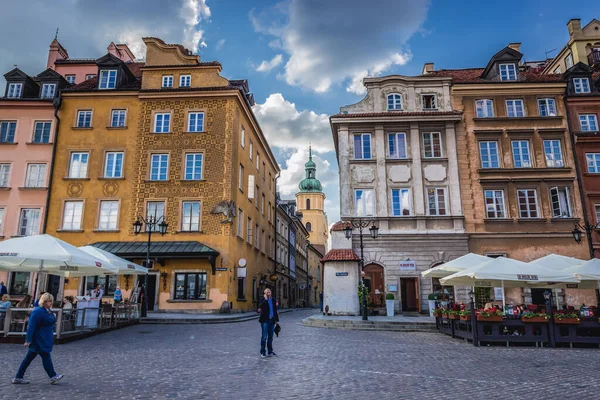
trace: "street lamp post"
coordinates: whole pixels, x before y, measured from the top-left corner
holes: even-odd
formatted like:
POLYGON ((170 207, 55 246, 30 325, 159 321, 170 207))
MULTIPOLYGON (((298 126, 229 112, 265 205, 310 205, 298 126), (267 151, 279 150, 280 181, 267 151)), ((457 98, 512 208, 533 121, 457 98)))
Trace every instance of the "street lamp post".
POLYGON ((362 320, 368 320, 367 300, 365 291, 364 276, 364 254, 363 233, 363 229, 367 227, 372 224, 372 225, 369 229, 372 238, 375 239, 378 237, 378 232, 379 228, 375 225, 373 221, 365 221, 361 219, 356 220, 358 221, 350 221, 350 225, 347 225, 344 231, 346 239, 350 239, 351 241, 353 228, 357 228, 359 230, 360 246, 361 251, 360 260, 361 281, 362 297, 362 305, 363 311, 362 316, 362 320))
POLYGON ((583 226, 577 223, 576 223, 572 233, 574 240, 579 244, 582 239, 582 233, 585 232, 587 238, 590 255, 590 258, 595 258, 595 253, 592 240, 592 232, 600 227, 600 222, 595 225, 591 225, 586 222, 583 226))
POLYGON ((144 224, 146 231, 148 234, 146 260, 146 271, 143 289, 143 299, 141 315, 143 317, 147 317, 148 303, 147 296, 148 280, 148 269, 150 265, 150 249, 152 233, 158 230, 162 237, 167 232, 168 226, 163 215, 157 218, 156 216, 148 216, 145 218, 138 216, 138 218, 133 225, 135 235, 138 235, 141 231, 144 224))

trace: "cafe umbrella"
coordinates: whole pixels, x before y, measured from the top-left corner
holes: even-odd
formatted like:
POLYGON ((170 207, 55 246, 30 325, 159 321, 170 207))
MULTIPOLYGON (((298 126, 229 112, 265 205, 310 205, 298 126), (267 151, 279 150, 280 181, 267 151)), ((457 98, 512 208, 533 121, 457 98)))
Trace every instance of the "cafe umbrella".
POLYGON ((429 269, 421 273, 422 277, 438 278, 442 278, 474 266, 479 265, 484 262, 488 262, 493 260, 492 258, 474 253, 469 253, 465 255, 429 269))
POLYGON ((119 271, 118 274, 124 274, 145 275, 147 272, 147 268, 144 267, 117 256, 112 253, 106 251, 93 246, 88 245, 79 247, 79 249, 87 253, 93 257, 95 257, 118 268, 119 271))

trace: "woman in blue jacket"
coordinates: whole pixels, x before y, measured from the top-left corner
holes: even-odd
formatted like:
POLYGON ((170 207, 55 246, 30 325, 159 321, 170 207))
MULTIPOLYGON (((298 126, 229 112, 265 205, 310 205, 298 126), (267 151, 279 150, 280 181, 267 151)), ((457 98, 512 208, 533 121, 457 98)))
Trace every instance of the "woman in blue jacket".
POLYGON ((44 293, 39 300, 39 306, 34 309, 31 313, 24 346, 28 348, 28 352, 21 364, 19 369, 15 377, 12 381, 13 384, 27 384, 30 382, 24 379, 24 375, 30 364, 36 357, 39 354, 42 359, 43 366, 50 379, 50 384, 55 384, 64 377, 63 375, 55 373, 50 353, 52 352, 54 338, 53 333, 53 327, 56 321, 54 314, 50 310, 52 306, 54 299, 52 295, 48 293, 44 293))

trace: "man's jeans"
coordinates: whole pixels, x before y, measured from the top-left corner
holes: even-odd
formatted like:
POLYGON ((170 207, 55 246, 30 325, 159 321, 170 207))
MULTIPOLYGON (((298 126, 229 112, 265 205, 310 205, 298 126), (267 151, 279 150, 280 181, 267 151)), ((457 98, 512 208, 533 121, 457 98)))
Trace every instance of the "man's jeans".
POLYGON ((270 354, 273 353, 273 348, 272 346, 275 322, 272 318, 267 322, 261 323, 262 332, 261 341, 261 354, 266 354, 265 347, 266 344, 269 355, 270 354))
POLYGON ((49 377, 51 378, 57 375, 54 369, 50 353, 44 352, 36 353, 30 350, 29 350, 27 354, 22 362, 16 375, 16 378, 22 379, 26 371, 30 364, 36 357, 39 354, 42 359, 42 363, 45 370, 49 377))

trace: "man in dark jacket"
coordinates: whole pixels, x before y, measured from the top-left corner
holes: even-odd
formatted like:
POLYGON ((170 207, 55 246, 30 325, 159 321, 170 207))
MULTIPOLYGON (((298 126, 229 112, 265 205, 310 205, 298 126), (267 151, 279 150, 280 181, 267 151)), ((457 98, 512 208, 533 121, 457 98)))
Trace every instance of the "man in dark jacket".
POLYGON ((272 341, 273 343, 273 336, 275 325, 279 320, 276 300, 271 297, 271 290, 267 288, 264 291, 264 298, 259 305, 258 312, 260 313, 259 322, 261 325, 262 330, 261 343, 261 348, 260 353, 263 358, 267 356, 265 344, 267 348, 269 356, 276 356, 273 350, 272 341))

